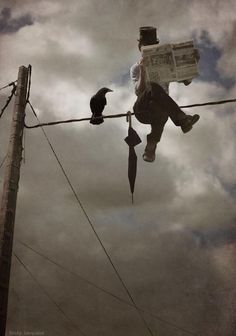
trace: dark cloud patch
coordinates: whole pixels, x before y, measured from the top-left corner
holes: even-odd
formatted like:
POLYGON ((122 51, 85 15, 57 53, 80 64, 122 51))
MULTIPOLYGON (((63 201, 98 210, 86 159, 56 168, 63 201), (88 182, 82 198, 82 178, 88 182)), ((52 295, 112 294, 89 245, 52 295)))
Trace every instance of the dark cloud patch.
POLYGON ((223 76, 219 71, 218 66, 218 62, 222 55, 222 51, 220 47, 213 43, 207 31, 203 31, 200 40, 200 44, 198 45, 200 52, 201 57, 200 59, 199 66, 201 75, 201 79, 210 82, 216 82, 220 83, 225 87, 229 89, 235 84, 235 81, 231 78, 223 76))
POLYGON ((205 230, 193 230, 192 233, 195 241, 199 246, 204 247, 213 247, 224 246, 226 245, 235 243, 236 239, 236 228, 234 227, 225 227, 223 228, 212 228, 205 230))
POLYGON ((12 18, 11 8, 6 7, 2 9, 0 17, 0 33, 5 34, 14 33, 21 29, 22 28, 29 25, 33 25, 33 19, 29 14, 23 15, 17 18, 12 18))

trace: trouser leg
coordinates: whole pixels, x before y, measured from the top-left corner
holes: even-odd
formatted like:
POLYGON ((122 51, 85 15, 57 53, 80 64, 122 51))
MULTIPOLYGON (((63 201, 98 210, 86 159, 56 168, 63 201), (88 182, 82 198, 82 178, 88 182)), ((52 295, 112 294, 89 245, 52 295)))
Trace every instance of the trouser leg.
POLYGON ((165 109, 160 106, 159 102, 153 99, 150 92, 145 91, 142 96, 138 97, 136 102, 134 106, 134 110, 136 118, 142 123, 151 125, 151 133, 147 137, 148 142, 156 143, 160 141, 163 130, 166 123, 168 119, 168 114, 165 109))
POLYGON ((151 122, 151 133, 147 135, 147 144, 144 151, 143 158, 145 161, 152 162, 155 160, 155 153, 157 144, 160 140, 164 129, 165 124, 168 119, 168 115, 163 111, 158 110, 154 110, 152 115, 151 122))
POLYGON ((160 125, 157 127, 156 127, 153 125, 151 125, 151 133, 147 135, 147 144, 145 148, 145 152, 149 154, 155 154, 155 152, 157 144, 160 140, 164 129, 164 125, 160 125))
POLYGON ((151 133, 147 135, 147 140, 148 142, 152 142, 156 144, 160 141, 164 128, 165 125, 168 119, 168 115, 165 110, 161 110, 155 102, 151 104, 151 118, 150 122, 151 126, 151 133))
POLYGON ((155 159, 155 152, 157 143, 160 141, 163 131, 165 124, 168 119, 168 115, 165 110, 160 108, 159 104, 150 97, 150 92, 145 91, 142 95, 138 97, 136 102, 134 105, 134 112, 137 119, 142 123, 151 125, 151 133, 147 135, 147 144, 143 156, 144 161, 153 162, 155 159))
POLYGON ((147 136, 147 142, 151 142, 157 144, 160 140, 164 129, 164 125, 160 125, 157 127, 156 127, 153 125, 151 125, 151 134, 150 132, 147 136))
POLYGON ((165 111, 176 126, 181 126, 181 121, 182 121, 187 118, 187 115, 182 111, 178 105, 165 91, 161 86, 156 83, 152 83, 151 86, 151 94, 152 98, 158 105, 160 109, 165 111))

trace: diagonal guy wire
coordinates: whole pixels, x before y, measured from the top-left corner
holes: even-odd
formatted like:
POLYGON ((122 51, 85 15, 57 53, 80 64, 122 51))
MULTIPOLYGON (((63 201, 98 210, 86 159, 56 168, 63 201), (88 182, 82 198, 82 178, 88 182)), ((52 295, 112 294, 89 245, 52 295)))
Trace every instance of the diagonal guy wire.
POLYGON ((17 81, 18 80, 15 81, 10 83, 0 88, 0 91, 10 86, 15 84, 17 81))
MULTIPOLYGON (((78 205, 81 209, 85 216, 91 228, 101 247, 108 259, 113 269, 124 289, 134 306, 137 312, 144 324, 148 332, 151 336, 154 336, 142 313, 141 313, 136 304, 133 297, 121 276, 106 248, 103 243, 94 226, 89 217, 72 184, 65 170, 60 161, 58 156, 55 151, 43 127, 41 127, 41 129, 54 155, 57 162, 60 167, 65 178, 72 192, 73 193, 78 205)), ((33 113, 37 119, 39 122, 39 120, 36 113, 31 104, 30 105, 33 113)))
MULTIPOLYGON (((132 303, 124 299, 105 289, 97 285, 93 282, 87 279, 75 272, 70 270, 56 261, 45 255, 41 252, 38 251, 24 242, 18 239, 17 238, 17 242, 23 246, 46 260, 61 269, 82 281, 95 288, 110 296, 124 304, 130 306, 130 307, 134 307, 132 303)), ((163 318, 147 310, 140 307, 138 307, 139 310, 153 318, 173 328, 181 331, 187 334, 195 336, 200 336, 195 333, 177 325, 173 322, 170 322, 163 318)))
POLYGON ((2 168, 3 165, 7 157, 7 156, 6 154, 0 164, 0 168, 2 168))
POLYGON ((13 87, 13 88, 9 97, 8 97, 6 102, 4 106, 1 110, 0 117, 1 118, 5 110, 9 104, 12 98, 16 91, 17 86, 16 86, 14 82, 12 83, 13 87))
POLYGON ((42 286, 37 279, 32 273, 29 269, 15 252, 13 252, 13 253, 15 257, 18 261, 23 267, 26 271, 36 283, 38 286, 42 291, 48 298, 57 308, 65 318, 66 320, 70 322, 71 325, 83 335, 86 336, 78 327, 65 313, 63 309, 60 306, 48 293, 42 286))

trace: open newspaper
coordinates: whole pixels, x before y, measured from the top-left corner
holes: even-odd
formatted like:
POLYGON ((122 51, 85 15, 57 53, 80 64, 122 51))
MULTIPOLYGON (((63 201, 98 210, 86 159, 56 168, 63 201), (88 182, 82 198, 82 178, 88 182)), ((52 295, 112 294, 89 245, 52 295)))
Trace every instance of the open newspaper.
POLYGON ((147 76, 149 81, 160 83, 167 83, 171 82, 187 80, 191 80, 198 75, 197 63, 195 50, 194 46, 193 41, 182 42, 184 43, 159 45, 159 44, 143 46, 141 50, 145 61, 146 69, 147 76))

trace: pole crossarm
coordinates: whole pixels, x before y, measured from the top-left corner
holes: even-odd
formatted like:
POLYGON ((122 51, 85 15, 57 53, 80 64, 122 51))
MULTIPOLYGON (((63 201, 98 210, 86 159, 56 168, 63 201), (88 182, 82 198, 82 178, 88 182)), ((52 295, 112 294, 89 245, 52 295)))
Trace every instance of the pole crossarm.
MULTIPOLYGON (((62 124, 78 122, 86 121, 90 121, 92 117, 84 117, 86 118, 74 119, 70 119, 66 120, 56 121, 45 123, 41 123, 34 125, 30 126, 26 124, 24 125, 26 129, 31 129, 40 127, 45 126, 50 126, 62 124)), ((223 104, 236 102, 236 99, 227 99, 229 100, 214 101, 203 103, 199 103, 188 105, 181 106, 179 107, 183 109, 187 108, 191 108, 204 106, 213 105, 218 105, 223 104)), ((111 119, 116 118, 127 117, 127 113, 129 113, 129 115, 135 115, 129 111, 126 113, 117 114, 111 115, 103 115, 104 120, 105 119, 111 119)), ((27 101, 31 108, 34 114, 35 115, 37 114, 36 113, 32 105, 29 100, 27 101)), ((94 116, 93 119, 97 119, 94 116)))

